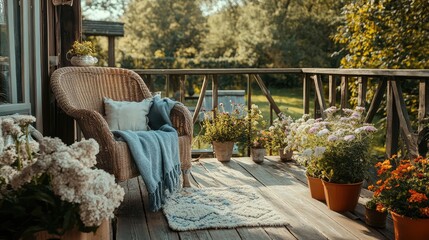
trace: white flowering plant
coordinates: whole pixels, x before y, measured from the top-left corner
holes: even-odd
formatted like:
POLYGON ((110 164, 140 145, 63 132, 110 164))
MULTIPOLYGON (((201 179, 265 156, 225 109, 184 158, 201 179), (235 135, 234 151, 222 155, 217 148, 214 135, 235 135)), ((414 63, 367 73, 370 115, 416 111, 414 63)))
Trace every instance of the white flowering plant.
POLYGON ((249 140, 248 146, 252 148, 268 148, 271 141, 271 136, 270 132, 265 129, 267 124, 263 117, 262 112, 256 104, 252 104, 250 109, 247 113, 245 119, 249 127, 246 130, 246 135, 249 140))
POLYGON ((268 128, 271 138, 270 144, 269 145, 272 150, 275 151, 283 150, 287 145, 288 144, 287 139, 286 139, 289 134, 290 130, 290 126, 293 122, 293 119, 289 116, 284 115, 286 114, 281 113, 278 118, 274 120, 272 125, 268 128))
POLYGON ((31 116, 16 116, 12 118, 0 119, 1 126, 0 149, 0 215, 2 219, 8 219, 0 224, 0 239, 22 239, 40 231, 46 231, 51 234, 60 235, 71 229, 76 228, 83 232, 94 232, 105 219, 114 218, 113 212, 123 200, 124 190, 115 181, 114 177, 103 170, 94 168, 99 147, 96 141, 92 139, 80 141, 68 146, 63 143, 59 138, 44 137, 39 143, 31 139, 28 132, 29 125, 36 120, 31 116))
POLYGON ((373 135, 377 130, 372 124, 364 123, 364 108, 358 107, 354 109, 339 109, 335 107, 330 107, 323 112, 327 115, 325 119, 314 119, 306 115, 294 122, 290 124, 291 132, 286 138, 288 145, 285 150, 297 150, 301 153, 298 159, 303 165, 307 167, 307 174, 313 177, 319 177, 329 182, 338 183, 354 183, 362 181, 366 177, 370 164, 371 139, 373 135))

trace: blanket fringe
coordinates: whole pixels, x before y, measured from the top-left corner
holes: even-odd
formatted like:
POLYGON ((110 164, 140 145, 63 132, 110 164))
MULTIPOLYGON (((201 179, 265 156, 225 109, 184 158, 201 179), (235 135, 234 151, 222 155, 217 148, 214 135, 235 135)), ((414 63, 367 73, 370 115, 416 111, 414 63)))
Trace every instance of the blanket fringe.
POLYGON ((180 188, 180 179, 181 173, 180 164, 175 166, 173 170, 165 174, 163 181, 160 181, 155 191, 151 193, 149 193, 149 197, 150 209, 155 212, 159 210, 165 202, 165 199, 166 195, 169 195, 176 191, 180 188), (168 186, 168 189, 165 189, 165 186, 168 186))

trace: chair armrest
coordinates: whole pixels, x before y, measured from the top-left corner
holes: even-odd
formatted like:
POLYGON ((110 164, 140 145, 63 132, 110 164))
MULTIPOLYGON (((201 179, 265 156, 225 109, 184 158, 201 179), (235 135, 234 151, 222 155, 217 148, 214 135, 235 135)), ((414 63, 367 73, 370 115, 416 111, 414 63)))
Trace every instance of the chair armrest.
POLYGON ((170 118, 172 122, 174 128, 178 131, 178 135, 180 136, 187 135, 185 136, 190 136, 191 139, 193 135, 193 126, 192 117, 190 112, 188 108, 183 105, 179 104, 176 104, 173 108, 170 113, 170 118))
POLYGON ((109 149, 113 149, 114 144, 115 142, 114 137, 110 130, 106 121, 100 113, 96 111, 92 110, 83 109, 79 109, 74 111, 70 114, 77 122, 80 128, 83 133, 85 138, 93 138, 98 142, 100 146, 109 149))

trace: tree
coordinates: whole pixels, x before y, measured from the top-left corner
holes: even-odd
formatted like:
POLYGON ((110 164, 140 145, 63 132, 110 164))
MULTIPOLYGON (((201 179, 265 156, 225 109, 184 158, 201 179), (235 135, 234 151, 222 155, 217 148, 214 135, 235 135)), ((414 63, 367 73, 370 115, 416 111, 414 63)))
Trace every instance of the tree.
POLYGON ((334 37, 335 41, 344 45, 346 56, 342 59, 341 63, 344 67, 365 68, 429 68, 429 2, 426 0, 358 0, 347 4, 344 9, 344 22, 339 28, 337 33, 334 37))
MULTIPOLYGON (((341 66, 348 68, 429 68, 429 2, 426 0, 374 0, 370 1, 362 0, 358 0, 347 4, 344 8, 344 21, 334 36, 335 41, 344 45, 345 56, 341 59, 341 66)), ((418 89, 414 86, 410 86, 406 81, 402 81, 401 84, 406 94, 405 99, 410 116, 412 118, 417 115, 418 106, 418 89)), ((356 82, 349 85, 352 94, 351 99, 352 104, 356 103, 357 91, 356 82)), ((368 92, 370 99, 374 92, 375 86, 369 82, 370 89, 368 92)))
POLYGON ((130 53, 132 57, 136 58, 147 57, 145 58, 162 57, 168 58, 183 57, 194 57, 200 50, 200 44, 205 32, 205 27, 206 21, 199 6, 196 1, 178 0, 131 0, 124 15, 125 29, 125 37, 121 48, 130 53))
POLYGON ((83 15, 85 19, 108 20, 119 20, 122 16, 127 5, 130 0, 81 0, 82 4, 83 15))

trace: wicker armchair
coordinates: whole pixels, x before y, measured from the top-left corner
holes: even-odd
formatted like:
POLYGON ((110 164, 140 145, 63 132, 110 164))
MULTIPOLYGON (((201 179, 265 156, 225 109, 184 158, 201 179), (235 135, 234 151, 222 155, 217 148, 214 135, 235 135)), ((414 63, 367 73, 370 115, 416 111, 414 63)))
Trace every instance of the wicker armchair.
MULTIPOLYGON (((131 156, 126 143, 121 141, 116 141, 113 136, 104 117, 104 110, 103 97, 108 97, 115 100, 130 101, 140 101, 151 96, 149 90, 140 76, 134 72, 130 70, 118 68, 94 67, 66 67, 56 70, 51 77, 51 85, 53 93, 60 108, 68 115, 76 120, 85 138, 93 138, 100 144, 100 151, 97 157, 97 166, 114 175, 118 181, 126 180, 138 176, 139 172, 131 156)), ((179 138, 179 145, 181 166, 183 175, 183 187, 191 186, 188 179, 191 166, 191 142, 193 131, 192 117, 188 109, 181 105, 176 105, 172 110, 170 115, 173 125, 178 132, 179 138)))

